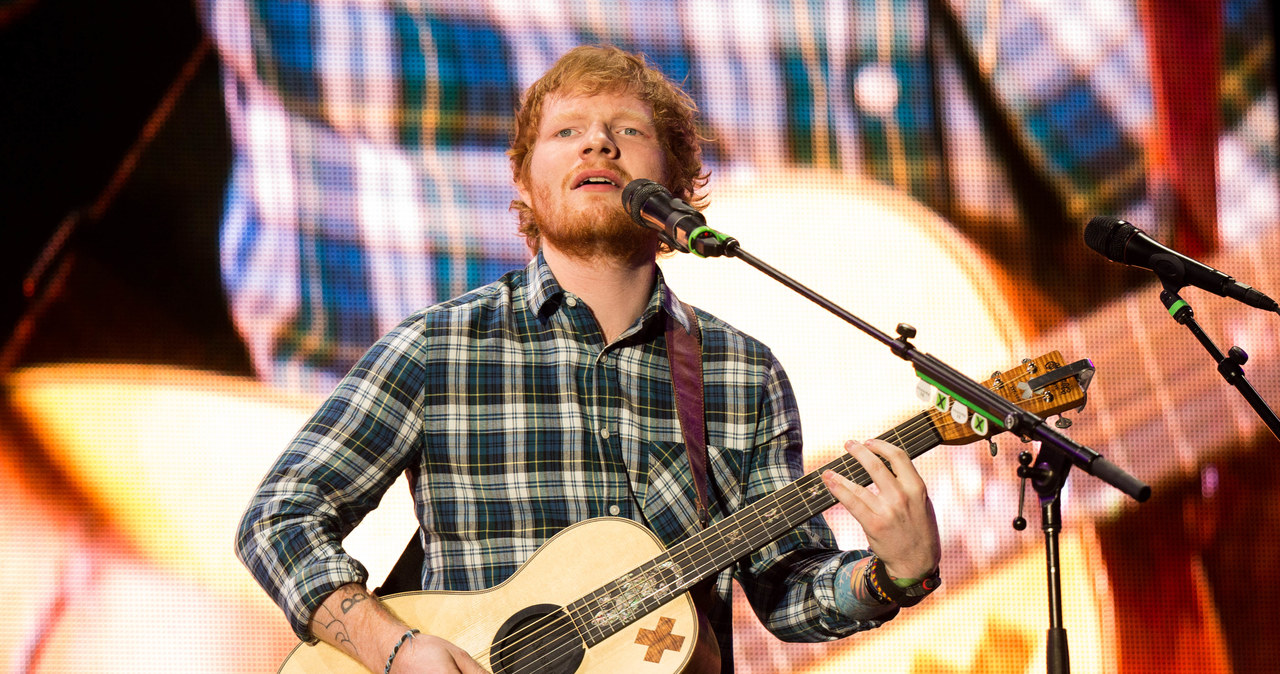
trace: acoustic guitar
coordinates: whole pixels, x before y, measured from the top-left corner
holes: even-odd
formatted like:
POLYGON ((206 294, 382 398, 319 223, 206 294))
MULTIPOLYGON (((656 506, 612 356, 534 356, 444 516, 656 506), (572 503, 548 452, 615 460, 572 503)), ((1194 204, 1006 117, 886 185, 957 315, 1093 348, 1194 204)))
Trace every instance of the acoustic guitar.
MULTIPOLYGON (((643 525, 621 518, 596 518, 570 526, 547 541, 508 580, 488 590, 468 592, 408 592, 381 598, 385 606, 410 626, 454 642, 493 674, 662 673, 720 671, 714 635, 699 619, 689 589, 837 503, 819 477, 831 469, 864 486, 872 481, 856 460, 846 454, 667 549, 643 525)), ((984 386, 1029 411, 1043 417, 1082 407, 1094 368, 1086 359, 1066 366, 1056 350, 984 381, 984 386)), ((903 448, 912 459, 941 444, 964 445, 993 435, 1001 426, 922 381, 920 392, 932 406, 878 437, 903 448)), ((323 643, 297 646, 278 669, 281 674, 364 673, 361 664, 335 648, 323 643)))

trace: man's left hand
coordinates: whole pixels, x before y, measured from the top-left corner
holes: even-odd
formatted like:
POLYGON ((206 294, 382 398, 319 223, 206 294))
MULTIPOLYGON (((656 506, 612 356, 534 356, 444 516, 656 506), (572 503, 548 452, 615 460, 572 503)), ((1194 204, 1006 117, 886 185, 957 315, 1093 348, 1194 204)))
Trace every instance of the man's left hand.
POLYGON ((872 439, 865 443, 847 442, 845 448, 863 467, 874 483, 875 489, 859 485, 832 471, 825 471, 822 476, 824 483, 835 497, 863 527, 870 549, 883 561, 887 573, 894 578, 924 578, 938 568, 941 556, 941 544, 935 513, 924 482, 904 450, 882 440, 872 439))

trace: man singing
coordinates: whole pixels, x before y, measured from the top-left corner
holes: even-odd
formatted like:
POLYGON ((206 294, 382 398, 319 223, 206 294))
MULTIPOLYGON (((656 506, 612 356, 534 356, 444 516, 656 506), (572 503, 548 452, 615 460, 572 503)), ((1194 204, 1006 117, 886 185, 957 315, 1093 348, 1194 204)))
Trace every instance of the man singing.
MULTIPOLYGON (((366 590, 367 571, 341 548, 341 541, 406 471, 412 485, 425 555, 421 578, 423 590, 476 591, 500 584, 556 532, 589 518, 615 516, 642 523, 668 546, 700 530, 697 478, 685 448, 673 389, 668 337, 670 325, 700 337, 706 446, 706 503, 712 525, 788 484, 802 474, 800 420, 789 381, 768 347, 698 309, 692 317, 665 284, 655 261, 661 247, 655 232, 636 226, 621 206, 621 189, 636 178, 652 179, 695 206, 706 203, 692 99, 638 56, 607 47, 576 47, 524 93, 510 154, 521 231, 534 255, 528 266, 464 296, 414 313, 371 347, 289 445, 258 488, 241 523, 239 556, 286 613, 300 639, 330 643, 376 672, 482 672, 483 668, 445 635, 416 632, 385 608, 366 590)), ((865 530, 871 551, 840 551, 820 515, 720 571, 702 608, 718 642, 722 671, 732 671, 731 581, 737 580, 763 624, 784 641, 824 641, 876 626, 936 586, 940 547, 937 525, 923 482, 903 450, 876 440, 845 446, 876 483, 871 490, 828 471, 824 484, 865 530)))

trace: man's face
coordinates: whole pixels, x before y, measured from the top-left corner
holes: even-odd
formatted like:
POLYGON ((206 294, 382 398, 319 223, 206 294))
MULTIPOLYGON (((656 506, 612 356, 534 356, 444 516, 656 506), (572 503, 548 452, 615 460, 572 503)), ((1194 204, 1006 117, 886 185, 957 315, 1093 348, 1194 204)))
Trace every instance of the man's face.
POLYGON ((666 184, 665 154, 659 140, 650 106, 628 92, 614 92, 586 96, 553 94, 546 97, 525 180, 516 186, 523 200, 529 205, 540 228, 543 242, 569 255, 588 259, 599 256, 628 258, 655 246, 655 233, 633 224, 621 204, 621 191, 632 179, 645 178, 666 184))

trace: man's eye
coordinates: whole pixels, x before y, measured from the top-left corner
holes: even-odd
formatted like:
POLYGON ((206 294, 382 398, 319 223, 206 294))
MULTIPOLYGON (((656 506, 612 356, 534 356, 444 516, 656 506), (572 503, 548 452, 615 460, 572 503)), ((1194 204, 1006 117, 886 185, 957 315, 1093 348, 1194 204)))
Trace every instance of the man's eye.
POLYGON ((571 129, 562 129, 556 133, 556 137, 570 137, 573 133, 571 129))
POLYGON ((629 135, 633 136, 640 135, 639 129, 629 128, 624 128, 620 130, 620 133, 624 135, 629 135))

